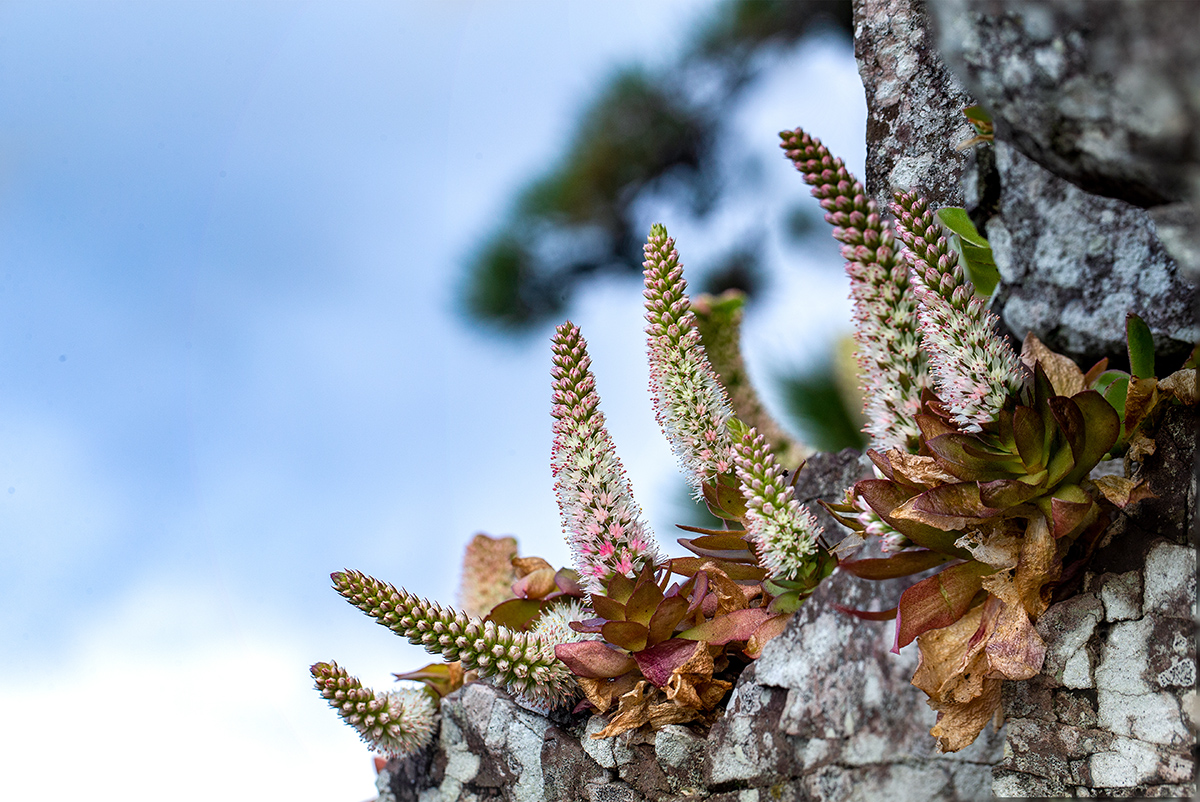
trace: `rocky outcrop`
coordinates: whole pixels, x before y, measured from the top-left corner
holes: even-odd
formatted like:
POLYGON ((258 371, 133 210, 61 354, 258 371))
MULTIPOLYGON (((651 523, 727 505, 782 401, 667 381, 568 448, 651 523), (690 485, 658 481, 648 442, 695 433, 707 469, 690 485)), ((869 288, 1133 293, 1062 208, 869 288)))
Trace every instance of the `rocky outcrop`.
MULTIPOLYGON (((856 800, 975 800, 987 795, 992 765, 1001 757, 1002 734, 988 731, 972 748, 953 755, 937 755, 928 731, 935 720, 921 693, 909 684, 917 659, 912 648, 897 656, 890 653, 894 630, 888 622, 867 622, 836 611, 832 603, 863 609, 891 607, 900 588, 893 582, 864 582, 839 574, 822 586, 754 665, 744 671, 731 695, 726 713, 709 731, 677 725, 649 734, 630 733, 610 739, 591 739, 607 723, 600 717, 558 715, 548 718, 525 710, 500 690, 476 682, 442 700, 439 743, 407 761, 392 761, 381 776, 381 802, 476 800, 629 800, 856 800)), ((847 485, 867 473, 867 465, 855 451, 813 456, 802 472, 797 494, 804 500, 835 499, 847 485)))
MULTIPOLYGON (((928 731, 935 718, 910 682, 917 654, 891 655, 892 627, 843 615, 832 604, 871 610, 893 606, 900 584, 858 582, 835 574, 739 679, 724 714, 709 731, 683 726, 595 741, 600 717, 532 714, 492 687, 475 683, 442 700, 439 741, 419 756, 391 763, 380 777, 381 801, 522 800, 888 800, 1058 796, 1185 797, 1195 794, 1194 746, 1200 712, 1196 694, 1195 411, 1174 408, 1159 427, 1155 451, 1134 468, 1156 494, 1128 508, 1109 526, 1077 594, 1051 607, 1037 625, 1050 648, 1040 676, 1005 686, 1006 725, 958 754, 938 755, 928 731)), ((1166 370, 1197 338, 1194 289, 1178 269, 1191 235, 1196 148, 1171 120, 1184 119, 1194 137, 1196 91, 1186 74, 1155 86, 1152 69, 1179 68, 1146 46, 1177 35, 1157 20, 1132 25, 1100 19, 1096 4, 935 1, 929 11, 921 0, 855 0, 856 51, 869 101, 867 191, 882 200, 894 189, 920 189, 937 205, 965 205, 992 243, 1003 281, 992 305, 1016 336, 1029 331, 1081 361, 1124 353, 1124 312, 1135 311, 1151 323, 1166 370), (959 112, 975 94, 997 118, 997 143, 961 152, 954 147, 971 134, 959 112), (950 52, 948 70, 932 44, 937 41, 950 52), (1140 87, 1139 106, 1127 103, 1130 87, 1140 87), (930 35, 929 15, 940 23, 940 40, 930 35), (1139 72, 1125 76, 1121 64, 1133 59, 1139 72), (1098 70, 1101 56, 1119 68, 1098 70)), ((802 476, 800 499, 832 498, 867 469, 857 454, 812 457, 802 476)), ((1114 16, 1135 6, 1114 2, 1114 16)))

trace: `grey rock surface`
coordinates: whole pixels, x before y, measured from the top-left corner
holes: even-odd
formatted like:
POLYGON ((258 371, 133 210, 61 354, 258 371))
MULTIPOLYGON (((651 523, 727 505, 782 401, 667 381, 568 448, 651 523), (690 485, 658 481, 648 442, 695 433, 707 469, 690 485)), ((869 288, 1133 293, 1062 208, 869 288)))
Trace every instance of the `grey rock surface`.
POLYGON ((1089 365, 1104 356, 1120 356, 1125 351, 1125 314, 1134 311, 1150 325, 1163 365, 1188 353, 1200 335, 1195 315, 1195 287, 1180 277, 1176 262, 1166 251, 1148 212, 1123 201, 1090 194, 1048 172, 1005 142, 996 142, 994 150, 1000 193, 996 213, 987 220, 983 230, 991 245, 1003 281, 994 304, 1009 329, 1020 338, 1030 330, 1050 347, 1089 365))
POLYGON ((1195 4, 1170 0, 1002 0, 932 0, 930 9, 939 29, 938 44, 943 56, 976 97, 992 112, 998 138, 1010 142, 1045 168, 1090 192, 1147 207, 1194 198, 1200 173, 1200 42, 1195 4))
POLYGON ((969 166, 969 157, 955 147, 974 134, 961 110, 975 103, 956 77, 949 71, 937 53, 927 20, 924 0, 854 0, 855 52, 865 91, 868 111, 866 175, 864 179, 867 192, 887 210, 893 189, 917 190, 940 205, 963 205, 962 176, 969 166))
POLYGON ((1195 793, 1196 695, 1196 648, 1195 449, 1197 414, 1194 408, 1171 410, 1158 430, 1160 448, 1139 467, 1136 475, 1147 480, 1157 496, 1127 508, 1109 528, 1108 541, 1095 555, 1081 593, 1049 609, 1036 625, 1049 646, 1042 674, 1027 682, 1006 684, 1004 694, 1008 736, 1003 760, 995 767, 993 789, 997 797, 1085 796, 1193 797, 1195 793))

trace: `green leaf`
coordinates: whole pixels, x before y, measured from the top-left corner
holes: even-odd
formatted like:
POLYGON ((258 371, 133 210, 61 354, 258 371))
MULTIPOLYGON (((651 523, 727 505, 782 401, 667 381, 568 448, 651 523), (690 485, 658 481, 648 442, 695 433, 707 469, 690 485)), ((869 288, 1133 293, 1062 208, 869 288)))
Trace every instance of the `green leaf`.
POLYGON ((963 242, 980 247, 988 248, 988 242, 977 230, 966 211, 959 207, 942 207, 937 212, 937 216, 942 224, 946 229, 962 238, 963 242))
POLYGON ((1075 466, 1065 479, 1067 483, 1074 484, 1086 476, 1113 446, 1117 442, 1122 426, 1121 419, 1108 401, 1099 393, 1093 390, 1088 390, 1073 396, 1071 400, 1081 412, 1084 420, 1084 445, 1081 453, 1075 455, 1075 466))
POLYGON ((1045 427, 1042 417, 1033 408, 1018 405, 1013 414, 1013 434, 1016 448, 1025 467, 1030 470, 1040 470, 1045 464, 1046 459, 1045 448, 1045 427))
POLYGON ((540 613, 544 603, 538 599, 510 599, 495 606, 484 620, 493 622, 514 630, 525 630, 528 626, 540 613))
POLYGON ((676 574, 691 577, 701 570, 705 563, 713 563, 733 581, 761 581, 765 576, 765 572, 762 568, 755 565, 728 562, 718 559, 699 557, 682 557, 671 559, 671 571, 676 574))
POLYGON ((1135 314, 1129 313, 1126 318, 1127 344, 1132 376, 1146 380, 1155 376, 1154 352, 1153 337, 1149 328, 1143 320, 1135 314))
POLYGON ((973 105, 963 109, 963 113, 968 119, 974 123, 983 123, 990 126, 992 123, 992 118, 988 111, 981 105, 973 105))
POLYGON ((606 642, 632 652, 636 652, 646 647, 649 635, 648 627, 638 623, 629 621, 611 621, 603 625, 601 633, 606 642))
POLYGON ((607 621, 621 621, 625 620, 625 606, 602 594, 592 594, 591 599, 592 607, 597 617, 603 618, 607 621))

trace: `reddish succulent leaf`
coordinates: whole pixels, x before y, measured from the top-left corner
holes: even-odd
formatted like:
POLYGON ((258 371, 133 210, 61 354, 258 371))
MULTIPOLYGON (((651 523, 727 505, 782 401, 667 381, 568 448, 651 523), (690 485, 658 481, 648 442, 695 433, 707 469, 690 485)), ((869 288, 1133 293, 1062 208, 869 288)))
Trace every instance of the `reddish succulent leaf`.
POLYGON ((646 648, 649 632, 647 627, 639 623, 627 621, 611 621, 603 625, 601 633, 605 641, 621 648, 633 652, 646 648))
POLYGON ((981 588, 982 577, 995 571, 991 566, 973 561, 954 565, 910 587, 902 594, 898 607, 896 638, 892 651, 896 653, 919 635, 927 631, 948 626, 963 616, 970 607, 971 602, 981 588))
POLYGON ((485 619, 514 630, 524 630, 527 626, 541 611, 544 602, 538 599, 522 599, 518 598, 505 601, 494 607, 485 619))
POLYGON ((781 613, 766 619, 755 631, 747 641, 746 647, 743 651, 747 656, 756 659, 761 656, 763 649, 768 642, 783 632, 791 618, 791 613, 781 613))
POLYGON ((679 637, 690 640, 702 640, 712 644, 720 645, 734 641, 746 641, 764 621, 772 615, 765 608, 748 608, 733 611, 705 622, 680 634, 679 637))
POLYGON ((598 617, 579 621, 572 621, 567 624, 572 630, 583 633, 592 634, 599 634, 603 626, 608 620, 598 617))
POLYGON ((1019 458, 985 449, 977 439, 960 433, 951 433, 937 436, 925 442, 926 446, 944 470, 965 481, 988 481, 998 479, 1013 478, 1018 474, 1017 465, 1019 458))
POLYGON ((874 449, 867 449, 866 454, 871 461, 887 479, 895 480, 893 468, 890 461, 886 455, 879 452, 874 449))
POLYGON ((664 599, 659 605, 649 623, 649 634, 648 641, 651 645, 663 642, 672 637, 677 626, 688 613, 689 601, 681 596, 671 596, 664 599))
MULTIPOLYGON (((1086 501, 1067 500, 1056 496, 1050 500, 1051 513, 1050 517, 1051 531, 1056 539, 1072 533, 1086 521, 1094 506, 1094 502, 1084 494, 1086 501)), ((1068 487, 1078 489, 1076 485, 1068 487)))
POLYGON ((650 682, 659 687, 665 686, 676 669, 684 665, 695 653, 698 646, 697 641, 674 638, 635 653, 633 657, 640 671, 650 682))
POLYGON ((907 576, 935 567, 951 559, 948 555, 926 550, 899 552, 887 558, 871 558, 839 562, 838 568, 857 577, 873 580, 881 580, 907 576))
POLYGON ((1012 480, 998 480, 980 484, 979 489, 980 500, 985 506, 998 509, 1004 509, 1021 504, 1041 494, 1045 490, 1038 484, 1014 479, 1012 480))
POLYGON ((736 532, 739 530, 718 529, 714 529, 681 524, 676 524, 676 528, 686 531, 703 535, 720 536, 726 536, 736 532))
POLYGON ((867 611, 854 609, 833 602, 833 607, 840 612, 854 616, 864 620, 881 621, 894 620, 898 613, 898 608, 892 608, 882 611, 867 611))
POLYGON ((716 550, 735 550, 745 549, 748 544, 744 537, 732 533, 718 534, 691 539, 692 544, 701 548, 716 550))
POLYGON ((659 604, 664 598, 662 590, 655 583, 651 577, 643 576, 632 595, 625 605, 625 619, 647 626, 659 604))
POLYGON ((708 536, 694 539, 680 538, 676 541, 684 547, 703 558, 734 562, 741 562, 754 565, 757 561, 747 542, 739 537, 729 536, 724 536, 720 538, 708 536), (715 542, 730 543, 737 542, 730 548, 716 548, 708 544, 715 542))
POLYGON ((971 554, 953 545, 959 536, 917 521, 902 519, 894 516, 892 512, 911 499, 912 495, 894 482, 878 479, 870 479, 857 482, 854 486, 854 493, 862 497, 867 503, 883 520, 920 546, 944 553, 959 556, 969 560, 971 554))
POLYGON ((572 569, 564 568, 558 571, 555 576, 555 582, 560 591, 567 595, 579 598, 583 597, 584 591, 580 583, 580 578, 578 572, 572 569))
POLYGON ((1024 406, 1017 406, 1013 415, 1013 434, 1016 448, 1024 465, 1030 470, 1042 468, 1046 462, 1045 445, 1045 424, 1040 414, 1034 409, 1024 406))
POLYGON ((981 501, 979 484, 975 482, 966 482, 938 486, 924 492, 893 512, 894 516, 902 519, 915 520, 945 532, 960 531, 979 524, 982 520, 1000 515, 1003 511, 988 507, 981 501))
POLYGON ((715 482, 707 482, 702 485, 702 494, 711 512, 718 517, 727 520, 736 521, 741 519, 745 513, 745 502, 738 488, 730 487, 719 480, 715 482))
POLYGON ((603 679, 619 677, 636 667, 635 661, 627 655, 599 641, 588 640, 571 643, 555 645, 555 654, 576 676, 594 679, 603 679))
POLYGON ((518 579, 512 586, 512 593, 520 599, 540 599, 556 589, 555 572, 552 567, 547 566, 533 571, 518 579))
POLYGON ((1085 423, 1085 434, 1083 447, 1081 453, 1074 453, 1076 466, 1065 478, 1065 482, 1074 484, 1087 475, 1112 447, 1116 443, 1121 431, 1121 421, 1111 404, 1098 392, 1090 390, 1076 395, 1071 399, 1080 411, 1085 423))
POLYGON ((958 430, 946 421, 933 415, 923 413, 915 416, 915 420, 922 433, 923 439, 928 440, 947 434, 958 433, 958 430))
POLYGON ((610 598, 601 594, 593 594, 591 598, 592 607, 598 617, 608 621, 624 621, 626 616, 624 605, 614 601, 610 598))
POLYGON ((700 571, 705 563, 715 563, 727 576, 736 581, 761 581, 765 576, 765 571, 758 566, 727 562, 719 559, 695 557, 685 557, 671 559, 671 571, 682 576, 694 576, 700 571))
POLYGON ((1088 370, 1084 376, 1084 383, 1085 387, 1092 387, 1099 376, 1107 370, 1109 360, 1108 357, 1103 357, 1094 365, 1088 370))

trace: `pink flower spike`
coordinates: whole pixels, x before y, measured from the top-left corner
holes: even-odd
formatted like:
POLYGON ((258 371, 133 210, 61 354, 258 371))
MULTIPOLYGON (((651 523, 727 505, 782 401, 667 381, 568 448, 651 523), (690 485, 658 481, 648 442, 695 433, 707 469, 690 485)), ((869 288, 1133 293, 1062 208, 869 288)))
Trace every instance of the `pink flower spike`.
POLYGON ((567 322, 559 326, 552 341, 553 361, 553 398, 560 401, 551 408, 555 419, 552 467, 562 524, 575 556, 575 566, 581 575, 590 578, 590 590, 597 590, 616 572, 630 574, 649 564, 657 565, 663 558, 637 504, 601 413, 585 343, 577 326, 567 322))

